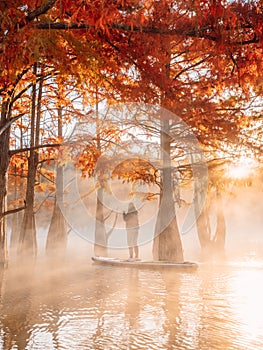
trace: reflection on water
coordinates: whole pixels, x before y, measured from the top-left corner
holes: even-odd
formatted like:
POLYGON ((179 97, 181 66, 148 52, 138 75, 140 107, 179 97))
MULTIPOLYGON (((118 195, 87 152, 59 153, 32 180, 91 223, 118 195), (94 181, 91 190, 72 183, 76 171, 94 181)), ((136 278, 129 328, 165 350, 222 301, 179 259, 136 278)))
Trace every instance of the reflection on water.
POLYGON ((39 262, 35 267, 26 270, 13 267, 0 272, 0 349, 90 349, 94 350, 115 349, 221 349, 254 350, 263 348, 263 264, 251 265, 246 264, 202 265, 196 273, 141 270, 124 268, 94 266, 89 263, 71 264, 65 263, 63 268, 56 268, 49 262, 39 262))

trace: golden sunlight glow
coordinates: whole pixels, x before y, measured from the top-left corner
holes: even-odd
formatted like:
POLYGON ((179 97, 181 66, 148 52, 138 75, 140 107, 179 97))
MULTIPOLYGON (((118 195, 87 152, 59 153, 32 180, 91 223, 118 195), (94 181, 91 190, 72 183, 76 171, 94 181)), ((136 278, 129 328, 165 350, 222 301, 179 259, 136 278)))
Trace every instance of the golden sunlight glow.
POLYGON ((256 165, 255 161, 253 159, 245 157, 241 157, 238 162, 234 163, 233 163, 228 167, 228 171, 227 176, 231 178, 237 179, 244 178, 248 177, 252 172, 254 168, 256 165))

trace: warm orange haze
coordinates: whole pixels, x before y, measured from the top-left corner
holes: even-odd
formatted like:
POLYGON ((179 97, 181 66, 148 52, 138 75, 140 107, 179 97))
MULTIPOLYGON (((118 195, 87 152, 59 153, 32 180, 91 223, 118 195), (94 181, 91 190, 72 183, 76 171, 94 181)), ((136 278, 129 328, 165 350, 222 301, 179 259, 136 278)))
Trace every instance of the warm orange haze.
POLYGON ((263 64, 262 55, 263 33, 263 8, 260 0, 244 1, 119 0, 99 1, 38 0, 32 1, 11 0, 0 2, 0 325, 0 349, 101 349, 258 350, 263 348, 263 312, 262 161, 263 64))

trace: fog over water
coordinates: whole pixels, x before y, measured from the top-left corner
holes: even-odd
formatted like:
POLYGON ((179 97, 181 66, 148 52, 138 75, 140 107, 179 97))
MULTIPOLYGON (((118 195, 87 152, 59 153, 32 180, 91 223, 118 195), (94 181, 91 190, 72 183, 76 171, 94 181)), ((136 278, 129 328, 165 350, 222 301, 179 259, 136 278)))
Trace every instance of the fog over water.
MULTIPOLYGON (((92 265, 91 258, 94 249, 91 244, 72 231, 69 235, 68 246, 66 258, 60 262, 44 257, 44 246, 47 232, 43 229, 38 232, 39 257, 35 263, 18 265, 15 259, 11 259, 8 269, 0 271, 0 349, 120 349, 171 349, 202 350, 215 349, 258 350, 263 348, 263 272, 262 213, 261 192, 250 188, 244 188, 234 197, 225 198, 224 205, 227 223, 226 259, 220 260, 200 261, 199 247, 195 230, 182 236, 185 259, 199 262, 199 269, 195 272, 145 270, 92 265)), ((140 246, 140 254, 143 259, 151 258, 151 243, 140 246)), ((116 249, 108 251, 110 256, 127 256, 127 249, 116 249)))

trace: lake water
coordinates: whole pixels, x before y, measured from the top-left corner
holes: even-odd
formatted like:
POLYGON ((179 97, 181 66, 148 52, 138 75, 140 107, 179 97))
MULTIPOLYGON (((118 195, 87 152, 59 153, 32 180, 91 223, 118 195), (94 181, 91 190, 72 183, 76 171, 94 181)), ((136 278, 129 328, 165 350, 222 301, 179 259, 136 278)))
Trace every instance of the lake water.
POLYGON ((205 264, 201 264, 197 272, 164 272, 123 268, 95 266, 88 260, 66 261, 61 268, 52 263, 42 260, 32 268, 26 270, 12 266, 0 273, 0 349, 90 349, 94 350, 117 349, 187 349, 191 350, 220 349, 252 350, 263 349, 263 261, 251 261, 205 264))

